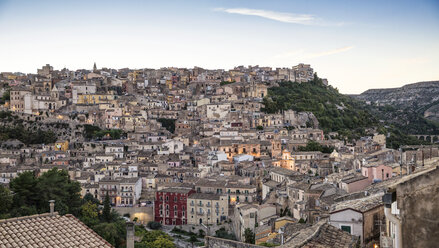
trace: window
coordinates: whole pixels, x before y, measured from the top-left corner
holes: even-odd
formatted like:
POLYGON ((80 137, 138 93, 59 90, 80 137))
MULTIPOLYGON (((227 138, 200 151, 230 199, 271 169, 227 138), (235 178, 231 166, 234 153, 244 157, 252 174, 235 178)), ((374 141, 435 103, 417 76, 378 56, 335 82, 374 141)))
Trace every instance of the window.
POLYGON ((345 231, 351 234, 351 227, 350 226, 346 226, 342 225, 341 228, 341 230, 345 231))

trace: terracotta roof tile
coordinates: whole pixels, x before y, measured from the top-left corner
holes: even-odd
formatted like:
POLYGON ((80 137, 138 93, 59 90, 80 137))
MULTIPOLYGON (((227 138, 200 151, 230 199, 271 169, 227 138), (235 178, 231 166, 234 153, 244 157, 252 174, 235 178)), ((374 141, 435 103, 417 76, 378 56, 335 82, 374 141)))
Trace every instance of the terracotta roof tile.
POLYGON ((4 248, 27 247, 31 248, 48 247, 58 248, 81 247, 87 248, 102 247, 113 247, 109 243, 99 236, 92 230, 72 215, 68 215, 60 216, 56 214, 52 216, 48 214, 37 215, 15 218, 0 220, 0 248, 4 248))

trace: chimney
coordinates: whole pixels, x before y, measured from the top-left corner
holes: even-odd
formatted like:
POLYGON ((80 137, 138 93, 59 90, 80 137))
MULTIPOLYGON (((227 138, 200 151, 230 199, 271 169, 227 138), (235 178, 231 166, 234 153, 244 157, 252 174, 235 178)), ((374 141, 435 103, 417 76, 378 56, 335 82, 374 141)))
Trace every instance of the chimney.
POLYGON ((128 222, 126 222, 127 234, 126 240, 127 244, 126 243, 126 248, 134 248, 134 223, 130 221, 128 222))
POLYGON ((53 217, 54 213, 55 200, 49 200, 50 214, 51 217, 52 215, 53 217))

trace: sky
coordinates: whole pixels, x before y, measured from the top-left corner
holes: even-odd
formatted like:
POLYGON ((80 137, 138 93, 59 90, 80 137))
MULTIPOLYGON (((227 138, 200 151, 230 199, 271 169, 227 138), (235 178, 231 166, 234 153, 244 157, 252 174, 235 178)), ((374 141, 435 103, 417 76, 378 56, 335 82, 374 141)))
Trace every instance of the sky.
POLYGON ((132 0, 116 1, 94 1, 0 0, 0 71, 34 73, 45 64, 50 64, 56 69, 92 69, 94 61, 98 68, 127 68, 194 67, 230 69, 240 65, 255 65, 277 67, 291 67, 300 63, 310 64, 321 78, 327 78, 330 84, 346 94, 356 94, 371 88, 390 88, 421 81, 439 80, 439 0, 433 0, 357 0, 319 0, 297 1, 293 0, 247 1, 238 0, 198 1, 136 1, 132 0))

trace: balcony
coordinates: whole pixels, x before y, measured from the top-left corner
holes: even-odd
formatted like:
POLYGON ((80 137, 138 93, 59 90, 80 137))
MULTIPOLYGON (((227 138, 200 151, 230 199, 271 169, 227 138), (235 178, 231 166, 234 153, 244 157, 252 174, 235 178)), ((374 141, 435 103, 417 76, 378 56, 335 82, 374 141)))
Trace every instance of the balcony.
POLYGON ((194 206, 195 205, 192 201, 190 204, 190 206, 194 206))
POLYGON ((202 207, 205 205, 202 203, 198 203, 197 206, 202 207))
POLYGON ((196 214, 199 216, 204 216, 204 212, 197 212, 196 214))
POLYGON ((117 188, 109 188, 111 189, 106 188, 102 188, 99 190, 104 191, 117 191, 117 188))

